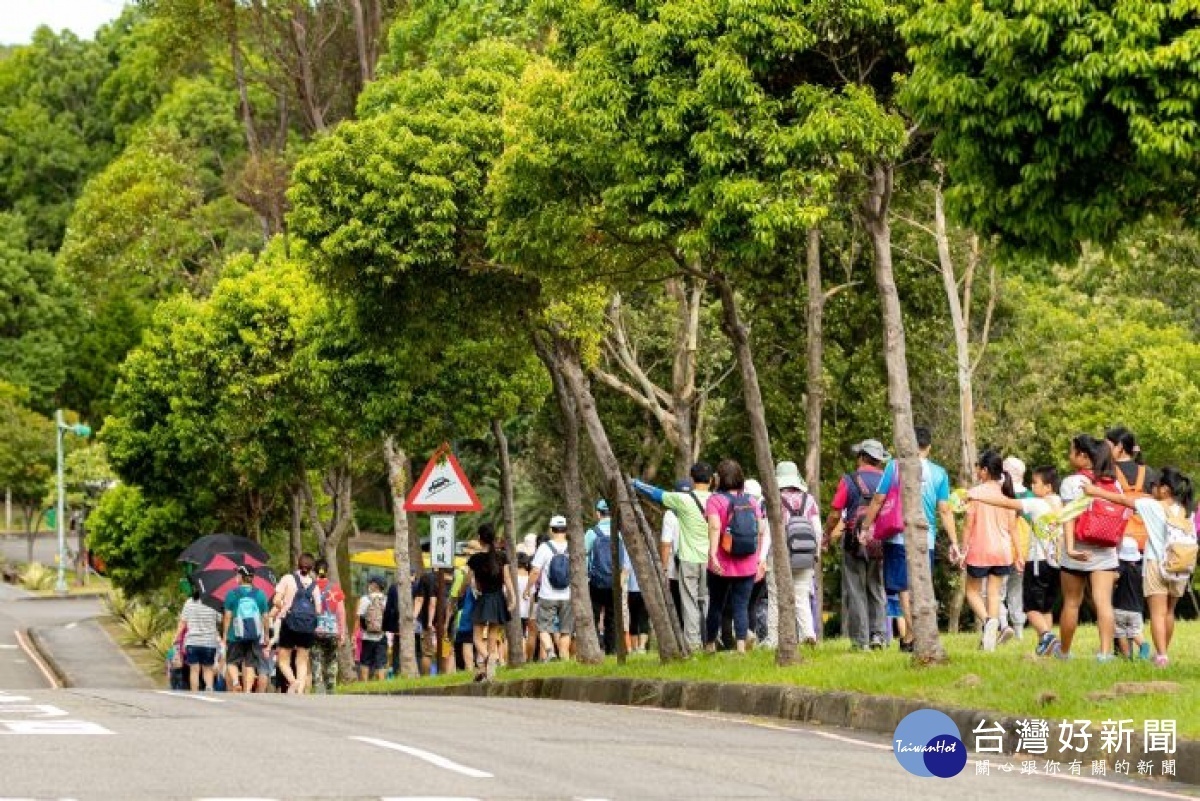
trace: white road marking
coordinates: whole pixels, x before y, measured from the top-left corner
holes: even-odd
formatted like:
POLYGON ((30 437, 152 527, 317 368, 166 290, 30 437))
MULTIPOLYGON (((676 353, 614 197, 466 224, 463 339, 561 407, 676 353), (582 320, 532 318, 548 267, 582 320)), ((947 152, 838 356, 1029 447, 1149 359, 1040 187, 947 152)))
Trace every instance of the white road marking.
POLYGON ((165 690, 158 690, 154 693, 172 697, 186 698, 192 700, 210 703, 222 704, 226 702, 221 699, 210 697, 207 694, 165 690))
POLYGON ((195 799, 195 801, 276 801, 275 799, 267 798, 239 797, 206 797, 204 798, 195 799))
POLYGON ((43 661, 40 656, 31 646, 27 641, 23 633, 19 630, 15 630, 14 634, 18 644, 26 655, 38 668, 52 689, 59 689, 63 686, 55 675, 43 661))
POLYGON ((457 797, 425 796, 415 797, 409 796, 394 796, 390 797, 382 797, 379 801, 480 801, 480 799, 469 797, 457 797))
POLYGON ((0 721, 0 735, 6 734, 23 735, 108 735, 114 733, 97 724, 85 721, 71 720, 48 721, 43 719, 34 721, 0 721))
POLYGON ((5 643, 0 643, 0 650, 16 650, 19 646, 15 644, 5 643))
POLYGON ((70 623, 65 625, 64 627, 66 630, 70 630, 75 628, 78 626, 78 622, 72 622, 70 623))
MULTIPOLYGON (((681 710, 656 710, 684 716, 738 723, 772 730, 813 735, 837 741, 880 750, 893 751, 893 745, 878 743, 814 729, 791 727, 758 721, 725 717, 681 710)), ((1042 777, 1092 786, 1102 787, 1106 789, 1159 798, 1175 799, 1177 801, 1194 801, 1196 797, 1154 788, 1116 782, 1095 778, 1062 774, 1037 774, 1042 777)), ((979 760, 968 758, 967 765, 978 764, 979 760)), ((1009 755, 1010 760, 1018 760, 1020 755, 1009 755)))
POLYGON ((376 738, 357 736, 351 736, 349 739, 404 753, 422 760, 439 767, 473 778, 493 778, 493 774, 473 768, 462 765, 451 760, 428 751, 376 738))

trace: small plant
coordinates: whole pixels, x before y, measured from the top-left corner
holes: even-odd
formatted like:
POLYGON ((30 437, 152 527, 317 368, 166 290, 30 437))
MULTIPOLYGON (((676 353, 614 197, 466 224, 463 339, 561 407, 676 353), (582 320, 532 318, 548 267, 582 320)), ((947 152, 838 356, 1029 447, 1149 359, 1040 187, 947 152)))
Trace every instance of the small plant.
POLYGON ((56 582, 56 572, 42 564, 34 562, 28 564, 22 571, 20 575, 21 584, 29 591, 43 591, 53 589, 56 582))
POLYGON ((150 606, 135 602, 122 623, 124 629, 123 644, 151 648, 153 648, 157 638, 165 632, 169 632, 173 622, 171 616, 163 611, 150 606))
POLYGON ((154 638, 150 644, 150 649, 161 659, 165 661, 171 648, 173 647, 175 639, 175 630, 169 628, 154 638))
POLYGON ((110 615, 122 622, 126 621, 133 608, 135 603, 130 599, 119 589, 115 589, 105 597, 105 605, 110 615))

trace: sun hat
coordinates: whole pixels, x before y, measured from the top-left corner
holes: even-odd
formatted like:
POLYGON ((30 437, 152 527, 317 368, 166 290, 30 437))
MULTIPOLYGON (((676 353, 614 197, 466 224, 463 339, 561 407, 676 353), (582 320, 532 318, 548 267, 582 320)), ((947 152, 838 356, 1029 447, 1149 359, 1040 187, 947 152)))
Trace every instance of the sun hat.
POLYGON ((795 462, 789 461, 783 461, 778 464, 776 468, 776 477, 778 485, 781 489, 795 489, 804 492, 808 491, 807 483, 800 474, 798 467, 795 462))
POLYGON ((1015 456, 1009 456, 1003 460, 1002 467, 1003 471, 1011 477, 1014 488, 1017 492, 1021 492, 1026 488, 1024 483, 1026 471, 1026 465, 1023 460, 1015 456))
POLYGON ((868 439, 852 446, 851 451, 854 456, 865 454, 878 461, 883 462, 891 459, 891 455, 887 452, 882 444, 878 440, 872 439, 868 439))
POLYGON ((747 494, 760 499, 763 497, 763 493, 761 485, 756 479, 749 478, 744 481, 743 491, 747 494))

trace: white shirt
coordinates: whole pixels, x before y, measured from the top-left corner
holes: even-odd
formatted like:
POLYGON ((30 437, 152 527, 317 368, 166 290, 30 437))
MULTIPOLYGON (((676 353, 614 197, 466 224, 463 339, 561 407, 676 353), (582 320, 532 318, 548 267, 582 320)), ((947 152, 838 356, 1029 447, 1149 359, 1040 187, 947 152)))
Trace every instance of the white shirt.
POLYGON ((218 631, 218 623, 220 616, 217 612, 201 602, 189 598, 185 603, 181 615, 186 624, 187 628, 184 642, 185 646, 216 648, 220 642, 218 631))
POLYGON ((556 589, 550 584, 548 567, 554 555, 568 552, 568 542, 557 542, 552 539, 539 545, 532 563, 532 568, 540 574, 538 590, 539 600, 557 601, 570 599, 570 587, 562 589, 556 589))
MULTIPOLYGON (((1062 503, 1057 496, 1050 495, 1045 498, 1025 498, 1020 500, 1023 511, 1035 521, 1057 509, 1061 509, 1062 503)), ((1057 552, 1057 541, 1044 542, 1034 535, 1030 541, 1028 561, 1032 562, 1045 561, 1052 567, 1058 567, 1057 552)))
POLYGON ((524 575, 518 575, 519 616, 523 619, 528 619, 530 616, 530 611, 531 599, 526 598, 524 594, 529 582, 529 574, 524 575))
POLYGON ((671 557, 668 561, 666 567, 668 579, 673 580, 677 579, 676 558, 678 554, 680 525, 675 511, 668 510, 664 513, 661 538, 661 543, 671 545, 671 557))

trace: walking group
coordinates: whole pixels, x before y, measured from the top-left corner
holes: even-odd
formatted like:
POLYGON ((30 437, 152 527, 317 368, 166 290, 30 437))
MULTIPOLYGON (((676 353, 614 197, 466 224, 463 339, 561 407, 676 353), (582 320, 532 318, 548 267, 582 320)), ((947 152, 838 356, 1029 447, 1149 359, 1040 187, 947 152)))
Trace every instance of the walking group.
MULTIPOLYGON (((1192 480, 1173 467, 1147 467, 1132 432, 1115 427, 1102 439, 1080 434, 1070 441, 1066 478, 1053 466, 1037 466, 1028 474, 1023 460, 988 449, 978 457, 972 487, 952 492, 947 471, 931 459, 932 434, 918 426, 920 493, 931 576, 943 531, 949 568, 964 571, 966 601, 978 624, 981 648, 989 652, 1033 627, 1037 655, 1071 659, 1084 600, 1089 596, 1099 635, 1096 659, 1139 658, 1168 665, 1176 604, 1188 588, 1197 552, 1192 480), (1151 638, 1142 632, 1148 612, 1151 638)), ((338 649, 352 636, 359 680, 380 679, 400 671, 400 587, 372 576, 348 631, 344 592, 327 578, 327 566, 305 553, 269 599, 244 566, 220 613, 193 597, 185 603, 177 634, 191 689, 221 687, 240 691, 332 692, 338 678, 338 649)), ((790 574, 799 641, 812 646, 821 634, 818 574, 825 551, 840 561, 842 630, 853 650, 881 650, 896 640, 900 652, 913 650, 912 599, 899 466, 879 440, 869 439, 854 445, 855 468, 840 478, 825 517, 793 461, 776 466, 790 574)), ((699 461, 669 491, 635 479, 631 486, 663 511, 658 557, 666 574, 683 635, 692 650, 777 648, 779 608, 763 487, 730 458, 715 466, 699 461)), ((491 524, 483 524, 466 548, 466 568, 424 571, 411 584, 414 648, 422 675, 472 669, 477 680, 487 680, 507 658, 510 620, 519 615, 525 658, 546 661, 571 657, 575 630, 573 566, 566 517, 554 514, 543 535, 529 535, 516 546, 516 576, 491 524)), ((607 501, 600 499, 582 539, 588 597, 603 650, 645 651, 651 634, 649 614, 620 532, 615 530, 607 501)))

